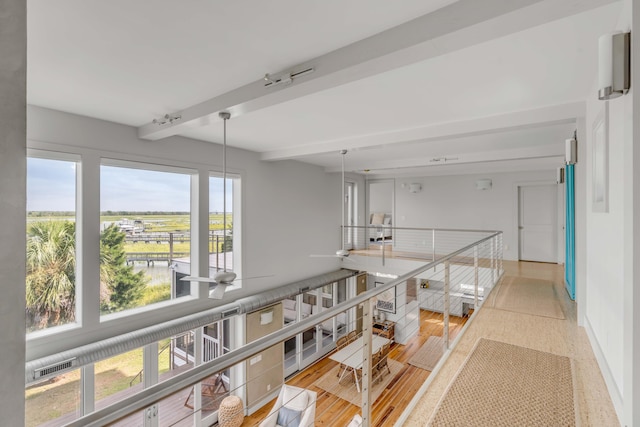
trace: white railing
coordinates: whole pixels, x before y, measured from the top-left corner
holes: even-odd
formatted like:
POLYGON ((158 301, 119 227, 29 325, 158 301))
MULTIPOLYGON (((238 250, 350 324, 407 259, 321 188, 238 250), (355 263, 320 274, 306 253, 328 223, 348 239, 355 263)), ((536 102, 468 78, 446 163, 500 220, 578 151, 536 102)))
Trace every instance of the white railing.
MULTIPOLYGON (((261 362, 275 346, 277 354, 285 354, 284 341, 295 339, 295 360, 304 360, 310 347, 304 343, 313 342, 318 350, 334 345, 342 336, 353 335, 346 350, 329 354, 333 360, 322 365, 338 371, 328 370, 329 382, 321 387, 319 378, 317 399, 323 399, 322 409, 314 408, 315 419, 331 425, 331 420, 349 418, 355 414, 354 406, 344 404, 345 399, 359 404, 362 425, 369 426, 381 422, 375 406, 378 385, 402 373, 397 370, 399 362, 375 352, 379 347, 382 352, 386 339, 393 338, 395 352, 403 351, 403 345, 417 339, 423 324, 427 324, 436 344, 423 344, 439 346, 442 356, 432 361, 431 371, 437 370, 502 275, 502 233, 494 232, 423 229, 410 231, 396 228, 390 241, 382 245, 381 253, 389 259, 399 254, 403 260, 412 259, 411 271, 401 275, 380 274, 380 284, 357 296, 353 291, 346 300, 305 316, 300 313, 284 328, 224 354, 220 350, 220 343, 198 330, 194 332, 196 346, 195 355, 200 354, 205 362, 158 384, 152 385, 103 409, 93 412, 67 424, 71 426, 126 425, 126 420, 147 417, 145 423, 165 425, 198 425, 205 417, 208 423, 215 421, 216 411, 225 398, 231 395, 239 396, 244 403, 244 411, 251 414, 265 405, 271 406, 283 382, 285 361, 265 365, 256 376, 247 369, 261 362), (410 242, 422 242, 431 235, 428 262, 421 258, 422 252, 398 250, 410 246, 410 242), (354 392, 344 392, 344 383, 348 380, 354 392), (442 248, 457 247, 445 255, 442 248), (175 401, 186 402, 176 409, 175 401), (187 400, 175 398, 183 393, 187 400), (389 334, 393 324, 394 336, 389 334), (473 235, 476 239, 468 244, 473 235)), ((397 402, 410 402, 428 374, 403 379, 402 390, 391 389, 397 402)), ((297 379, 295 375, 286 382, 295 383, 297 379)))

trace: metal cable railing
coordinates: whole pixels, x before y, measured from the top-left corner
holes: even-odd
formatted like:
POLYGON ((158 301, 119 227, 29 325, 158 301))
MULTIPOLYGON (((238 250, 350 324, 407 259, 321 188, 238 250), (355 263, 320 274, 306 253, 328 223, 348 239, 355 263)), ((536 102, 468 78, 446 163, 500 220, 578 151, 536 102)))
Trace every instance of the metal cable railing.
MULTIPOLYGON (((385 295, 390 292, 394 295, 393 318, 396 325, 396 342, 404 342, 420 327, 421 315, 428 322, 433 320, 434 331, 441 327, 442 353, 445 354, 451 343, 461 333, 464 318, 478 309, 502 274, 502 234, 498 232, 465 231, 463 233, 482 237, 465 246, 468 236, 458 236, 448 243, 458 248, 395 278, 391 278, 378 286, 327 307, 316 301, 321 311, 304 316, 298 306, 295 319, 279 330, 224 354, 209 362, 190 367, 188 371, 146 388, 107 407, 84 416, 68 424, 72 426, 104 425, 133 415, 151 418, 161 416, 163 412, 158 410, 158 402, 164 402, 177 393, 191 391, 194 410, 180 419, 196 416, 202 418, 207 411, 217 408, 224 397, 231 395, 246 396, 249 388, 253 390, 263 383, 260 378, 245 378, 243 364, 253 364, 260 354, 277 345, 281 353, 289 340, 296 341, 295 351, 284 357, 283 364, 292 358, 303 360, 310 345, 332 351, 338 340, 356 330, 356 339, 351 341, 351 349, 339 366, 348 366, 340 374, 334 388, 328 387, 327 394, 340 395, 340 383, 350 376, 361 393, 360 400, 363 426, 378 422, 372 418, 374 397, 371 390, 394 370, 394 361, 387 355, 382 360, 378 350, 382 351, 385 343, 383 330, 373 334, 374 326, 384 325, 381 315, 384 311, 385 295), (222 393, 213 397, 206 394, 211 378, 221 378, 221 372, 227 372, 222 393), (359 358, 360 366, 349 366, 353 358, 359 358)), ((324 403, 321 412, 314 413, 317 418, 330 413, 334 416, 351 417, 351 410, 336 399, 324 403)), ((274 389, 266 391, 252 402, 254 411, 260 402, 268 403, 274 396, 274 389)), ((411 386, 398 391, 401 395, 419 387, 422 376, 407 381, 411 386)), ((283 367, 271 366, 260 373, 265 377, 280 372, 283 367)), ((427 230, 433 235, 457 232, 454 230, 427 230)), ((296 298, 301 304, 307 296, 301 294, 296 298)), ((322 298, 322 288, 315 295, 322 298)), ((398 229, 394 229, 394 239, 398 234, 398 229)), ((330 356, 337 357, 338 351, 330 356)), ((405 401, 413 396, 407 395, 405 401)))

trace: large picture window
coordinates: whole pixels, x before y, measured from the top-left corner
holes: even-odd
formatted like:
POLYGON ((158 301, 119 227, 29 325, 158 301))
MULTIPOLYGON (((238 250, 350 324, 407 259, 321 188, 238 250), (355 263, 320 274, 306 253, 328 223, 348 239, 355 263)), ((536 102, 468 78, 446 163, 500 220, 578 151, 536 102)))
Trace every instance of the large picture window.
POLYGON ((31 157, 27 158, 27 231, 26 314, 26 325, 29 332, 76 322, 76 161, 31 157))
POLYGON ((100 176, 101 279, 100 300, 101 315, 141 307, 182 296, 172 293, 172 269, 179 263, 189 264, 191 234, 190 213, 190 174, 170 171, 143 169, 141 164, 130 167, 105 162, 101 165, 100 176))
POLYGON ((233 211, 233 179, 226 178, 226 207, 223 201, 224 194, 223 181, 223 177, 211 176, 209 180, 209 227, 210 267, 218 271, 222 271, 226 266, 227 270, 233 270, 233 222, 234 218, 233 211), (223 214, 226 209, 226 229, 224 229, 225 223, 223 214))

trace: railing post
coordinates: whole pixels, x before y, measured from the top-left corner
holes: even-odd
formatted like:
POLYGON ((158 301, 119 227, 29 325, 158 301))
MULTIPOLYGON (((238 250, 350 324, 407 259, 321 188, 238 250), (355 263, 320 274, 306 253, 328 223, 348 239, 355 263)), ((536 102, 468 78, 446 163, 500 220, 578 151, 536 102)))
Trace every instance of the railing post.
POLYGON ((444 264, 445 271, 444 286, 444 329, 443 334, 444 340, 445 350, 449 349, 449 323, 450 301, 450 263, 447 259, 444 264))
MULTIPOLYGON (((432 229, 432 261, 435 261, 436 257, 436 238, 435 229, 432 229)), ((434 266, 434 271, 436 270, 436 266, 434 266)))
POLYGON ((479 277, 478 254, 478 245, 474 246, 474 310, 477 310, 478 306, 478 295, 479 277))
POLYGON ((386 243, 384 238, 384 234, 383 233, 382 244, 382 264, 384 267, 385 263, 385 249, 386 243))
POLYGON ((488 242, 490 242, 490 255, 491 265, 490 263, 491 268, 492 282, 492 286, 495 285, 495 262, 494 243, 495 239, 492 239, 488 242))
POLYGON ((499 235, 499 275, 502 273, 503 269, 503 236, 501 232, 499 235))
POLYGON ((371 426, 371 404, 373 403, 371 399, 371 369, 372 347, 372 313, 371 306, 372 300, 370 299, 363 303, 363 327, 362 331, 363 341, 363 345, 362 386, 361 392, 362 394, 362 417, 363 419, 362 426, 367 427, 371 426))

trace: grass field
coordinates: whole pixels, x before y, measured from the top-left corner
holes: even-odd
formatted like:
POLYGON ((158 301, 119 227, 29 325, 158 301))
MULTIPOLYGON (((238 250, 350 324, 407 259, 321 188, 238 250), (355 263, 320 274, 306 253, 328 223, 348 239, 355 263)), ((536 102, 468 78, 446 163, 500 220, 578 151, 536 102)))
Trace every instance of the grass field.
MULTIPOLYGON (((80 401, 80 369, 54 377, 54 381, 49 381, 37 386, 27 388, 25 393, 26 403, 26 427, 34 427, 69 413, 77 412, 80 401)), ((142 369, 143 350, 141 348, 95 363, 95 398, 96 402, 130 387, 131 381, 135 379, 133 386, 140 381, 138 375, 142 369)), ((169 349, 167 348, 159 354, 159 373, 161 374, 169 371, 169 349)), ((163 349, 169 342, 169 338, 158 342, 159 350, 163 349)))

